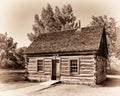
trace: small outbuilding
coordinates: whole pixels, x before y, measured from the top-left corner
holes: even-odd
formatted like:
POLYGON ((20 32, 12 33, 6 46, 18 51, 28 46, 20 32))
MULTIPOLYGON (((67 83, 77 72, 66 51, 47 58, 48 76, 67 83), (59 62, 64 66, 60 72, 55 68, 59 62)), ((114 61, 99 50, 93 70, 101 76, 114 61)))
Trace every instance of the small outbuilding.
POLYGON ((28 79, 33 80, 43 81, 54 80, 59 80, 64 83, 73 83, 82 84, 93 85, 98 84, 102 82, 106 79, 107 67, 107 59, 108 53, 107 44, 106 33, 104 27, 98 26, 91 26, 93 27, 89 27, 81 28, 81 30, 69 30, 58 32, 47 33, 41 34, 35 39, 27 49, 25 53, 29 59, 27 67, 28 75, 28 79))

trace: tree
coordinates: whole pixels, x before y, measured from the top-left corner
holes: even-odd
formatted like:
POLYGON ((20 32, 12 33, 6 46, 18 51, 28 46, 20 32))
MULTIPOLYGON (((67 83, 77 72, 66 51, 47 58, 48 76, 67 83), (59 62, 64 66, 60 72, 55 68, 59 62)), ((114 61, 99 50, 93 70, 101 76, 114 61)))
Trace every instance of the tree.
POLYGON ((116 22, 114 18, 110 17, 110 18, 105 15, 103 16, 97 16, 99 17, 93 16, 92 19, 92 23, 91 21, 90 26, 105 26, 107 37, 107 39, 108 43, 107 41, 108 45, 108 50, 110 55, 113 53, 115 53, 116 47, 116 42, 117 38, 116 31, 117 31, 116 22))
POLYGON ((22 47, 17 49, 16 49, 14 53, 13 52, 13 57, 12 58, 16 65, 15 65, 17 69, 24 68, 25 68, 25 64, 24 51, 25 51, 27 47, 22 47))
POLYGON ((73 27, 75 23, 76 18, 73 14, 73 12, 72 8, 70 4, 66 5, 65 4, 63 8, 62 9, 62 19, 64 19, 60 22, 64 21, 64 23, 62 23, 63 27, 62 26, 63 30, 70 29, 73 29, 75 27, 73 27), (64 29, 64 28, 65 28, 66 29, 64 29))
POLYGON ((39 34, 51 32, 58 32, 62 30, 62 31, 66 30, 70 30, 76 28, 77 28, 77 24, 75 22, 76 18, 73 14, 73 12, 72 8, 70 4, 66 5, 63 6, 65 7, 63 7, 61 12, 60 10, 56 5, 54 12, 53 9, 49 3, 46 8, 42 7, 44 8, 42 9, 40 17, 38 17, 40 16, 36 14, 34 19, 33 30, 34 33, 29 33, 27 34, 30 41, 34 41, 38 36, 39 34))
POLYGON ((41 16, 41 20, 42 20, 45 27, 45 32, 54 32, 56 29, 56 21, 54 17, 54 13, 52 8, 49 3, 46 8, 46 9, 43 8, 41 16))
POLYGON ((18 43, 14 42, 12 37, 8 37, 7 33, 3 34, 0 34, 0 61, 1 67, 13 67, 14 63, 14 62, 10 60, 11 56, 11 53, 15 51, 17 44, 18 43))
POLYGON ((9 53, 15 50, 17 45, 17 43, 13 41, 13 38, 12 37, 8 37, 7 33, 3 34, 0 34, 0 49, 1 53, 0 51, 1 54, 0 55, 4 52, 7 58, 8 53, 9 53))
POLYGON ((44 27, 43 23, 40 19, 37 13, 34 18, 34 21, 35 25, 34 23, 32 30, 33 28, 34 34, 32 33, 28 33, 27 35, 30 41, 34 41, 35 39, 35 37, 36 39, 38 35, 42 33, 44 33, 45 28, 44 27))
POLYGON ((17 43, 15 42, 14 41, 12 37, 8 37, 7 33, 3 34, 0 34, 0 67, 3 68, 7 68, 18 69, 26 67, 25 66, 24 54, 23 54, 27 47, 22 47, 17 49, 17 43))

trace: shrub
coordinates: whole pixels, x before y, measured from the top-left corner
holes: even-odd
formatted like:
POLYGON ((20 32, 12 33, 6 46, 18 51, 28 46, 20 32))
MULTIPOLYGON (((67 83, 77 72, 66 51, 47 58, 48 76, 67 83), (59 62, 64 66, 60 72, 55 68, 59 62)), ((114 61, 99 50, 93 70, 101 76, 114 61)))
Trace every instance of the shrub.
POLYGON ((0 67, 3 68, 14 68, 15 63, 12 61, 8 59, 4 58, 3 59, 1 62, 1 63, 0 67))
POLYGON ((110 73, 111 74, 120 74, 120 60, 114 56, 111 56, 110 59, 110 71, 109 69, 110 73))

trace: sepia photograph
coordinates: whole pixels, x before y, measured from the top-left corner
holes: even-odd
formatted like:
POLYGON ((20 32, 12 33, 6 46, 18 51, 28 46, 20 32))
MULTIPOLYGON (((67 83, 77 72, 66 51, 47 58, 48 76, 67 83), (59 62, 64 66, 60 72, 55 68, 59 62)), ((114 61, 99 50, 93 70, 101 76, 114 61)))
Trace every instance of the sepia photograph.
POLYGON ((120 96, 120 10, 120 0, 0 0, 0 96, 120 96))

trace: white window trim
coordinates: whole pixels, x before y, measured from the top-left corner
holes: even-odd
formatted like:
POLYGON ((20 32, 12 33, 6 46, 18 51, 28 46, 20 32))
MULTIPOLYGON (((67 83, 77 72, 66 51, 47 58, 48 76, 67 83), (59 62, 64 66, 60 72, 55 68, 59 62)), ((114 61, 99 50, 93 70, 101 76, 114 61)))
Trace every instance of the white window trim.
POLYGON ((80 66, 79 62, 79 58, 72 58, 70 59, 69 60, 69 71, 70 75, 78 75, 79 73, 80 66), (71 72, 71 60, 77 60, 77 72, 71 72))
POLYGON ((44 59, 37 59, 37 72, 44 72, 44 59), (43 66, 42 70, 38 70, 38 61, 41 60, 42 60, 43 66))

